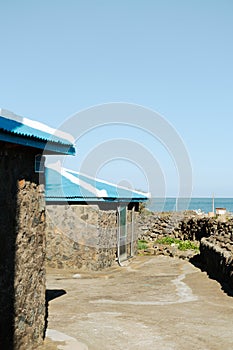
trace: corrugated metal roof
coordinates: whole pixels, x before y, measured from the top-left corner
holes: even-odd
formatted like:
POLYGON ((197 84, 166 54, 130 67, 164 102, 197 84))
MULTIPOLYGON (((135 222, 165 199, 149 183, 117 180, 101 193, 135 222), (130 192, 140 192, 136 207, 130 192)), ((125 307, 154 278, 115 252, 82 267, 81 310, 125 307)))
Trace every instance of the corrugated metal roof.
POLYGON ((97 179, 91 177, 71 170, 70 169, 60 168, 56 165, 54 166, 50 165, 46 167, 45 174, 46 181, 45 192, 46 202, 57 201, 85 202, 90 201, 98 202, 109 201, 118 201, 137 202, 146 201, 150 195, 129 189, 97 179))
POLYGON ((54 129, 42 123, 18 116, 11 112, 1 109, 0 110, 0 140, 9 142, 13 142, 19 144, 27 146, 39 148, 58 153, 69 154, 75 154, 74 141, 71 135, 54 129))

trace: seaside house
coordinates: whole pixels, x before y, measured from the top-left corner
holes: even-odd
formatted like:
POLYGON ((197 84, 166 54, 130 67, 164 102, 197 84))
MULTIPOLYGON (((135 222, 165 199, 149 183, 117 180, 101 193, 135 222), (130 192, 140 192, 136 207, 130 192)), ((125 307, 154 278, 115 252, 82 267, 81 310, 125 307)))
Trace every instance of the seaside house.
POLYGON ((68 169, 62 168, 57 164, 47 166, 45 171, 46 181, 47 234, 46 239, 47 243, 46 254, 47 265, 51 267, 67 267, 75 269, 81 269, 98 270, 113 265, 117 260, 120 265, 135 254, 137 250, 137 236, 136 221, 139 204, 139 202, 145 202, 148 198, 147 194, 121 187, 68 169))
POLYGON ((43 339, 45 323, 45 222, 44 177, 44 154, 52 154, 73 155, 75 151, 71 137, 65 133, 57 132, 43 124, 16 115, 0 108, 0 181, 1 185, 0 194, 0 240, 1 244, 0 261, 0 349, 30 350, 35 348, 43 339))

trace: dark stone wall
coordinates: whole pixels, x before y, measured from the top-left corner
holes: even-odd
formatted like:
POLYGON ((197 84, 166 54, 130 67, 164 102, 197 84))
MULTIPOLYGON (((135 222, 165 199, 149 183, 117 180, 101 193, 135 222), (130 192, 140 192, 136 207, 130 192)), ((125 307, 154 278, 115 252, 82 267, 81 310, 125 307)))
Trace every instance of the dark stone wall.
POLYGON ((19 147, 18 146, 0 143, 0 240, 1 244, 0 263, 0 348, 5 350, 12 349, 20 350, 24 349, 34 349, 36 345, 41 343, 43 338, 45 315, 45 269, 44 265, 45 255, 45 207, 43 195, 44 190, 44 186, 39 184, 39 177, 34 170, 34 158, 38 151, 34 149, 19 147))
MULTIPOLYGON (((116 263, 117 251, 117 215, 116 208, 107 210, 107 205, 104 210, 95 205, 51 205, 47 204, 46 211, 47 224, 46 235, 46 264, 50 267, 91 270, 100 270, 111 266, 116 263)), ((136 227, 136 221, 137 213, 135 213, 134 229, 132 232, 131 215, 130 209, 127 214, 128 216, 128 222, 127 229, 128 233, 127 242, 127 252, 130 257, 131 251, 131 247, 130 240, 132 233, 134 238, 133 253, 136 253, 138 234, 136 227)))
POLYGON ((225 228, 230 231, 232 225, 231 220, 228 220, 229 226, 226 222, 222 222, 222 218, 211 218, 204 216, 199 216, 194 212, 170 212, 166 213, 153 213, 141 214, 139 218, 139 235, 140 239, 144 239, 150 241, 160 238, 167 235, 184 240, 200 241, 201 238, 216 234, 225 230, 225 228))
POLYGON ((229 285, 233 290, 233 219, 231 216, 227 217, 218 217, 212 218, 199 216, 194 213, 153 213, 145 212, 140 215, 139 222, 139 238, 152 243, 153 247, 150 251, 151 254, 161 254, 189 258, 193 256, 193 253, 187 254, 181 253, 173 248, 169 248, 156 244, 156 240, 166 236, 187 240, 196 241, 200 243, 200 257, 204 268, 211 277, 229 285))
POLYGON ((46 210, 47 214, 46 245, 46 264, 50 267, 91 270, 99 270, 110 266, 115 262, 116 254, 116 212, 113 210, 100 210, 97 205, 70 205, 47 205, 46 210))
POLYGON ((202 238, 200 244, 200 253, 204 263, 206 270, 210 276, 216 279, 221 282, 228 284, 233 291, 233 220, 229 220, 228 222, 222 223, 218 223, 216 231, 207 237, 202 238))

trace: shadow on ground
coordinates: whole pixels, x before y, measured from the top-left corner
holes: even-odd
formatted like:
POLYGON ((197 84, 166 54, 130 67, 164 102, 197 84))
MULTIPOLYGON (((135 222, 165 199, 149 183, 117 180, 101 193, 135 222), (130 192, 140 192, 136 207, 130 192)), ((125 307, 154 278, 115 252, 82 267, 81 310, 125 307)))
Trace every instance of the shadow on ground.
POLYGON ((220 284, 222 289, 228 296, 233 297, 233 290, 229 285, 228 283, 212 272, 208 271, 208 269, 203 258, 200 254, 198 254, 189 259, 189 261, 190 263, 201 270, 202 272, 206 272, 209 278, 216 281, 220 284))
POLYGON ((45 325, 43 334, 43 338, 45 338, 46 334, 46 332, 48 324, 48 311, 49 303, 50 301, 59 297, 67 293, 66 292, 64 289, 46 289, 45 300, 45 325))

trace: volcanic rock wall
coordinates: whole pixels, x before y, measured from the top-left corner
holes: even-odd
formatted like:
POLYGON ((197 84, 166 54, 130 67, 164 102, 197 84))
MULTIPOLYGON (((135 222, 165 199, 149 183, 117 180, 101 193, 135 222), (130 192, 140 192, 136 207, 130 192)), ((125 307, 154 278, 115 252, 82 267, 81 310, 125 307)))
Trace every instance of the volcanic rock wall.
POLYGON ((39 177, 34 170, 34 165, 35 155, 38 151, 32 149, 1 144, 0 159, 0 181, 1 185, 0 196, 0 240, 1 244, 0 265, 0 349, 16 349, 18 350, 33 349, 42 342, 44 330, 45 317, 45 205, 43 196, 44 186, 39 184, 39 177))
POLYGON ((156 244, 156 240, 168 235, 169 237, 200 242, 200 256, 206 270, 210 276, 217 279, 222 282, 226 282, 233 288, 233 217, 224 217, 212 218, 201 216, 203 217, 198 216, 195 212, 187 212, 153 213, 146 212, 146 211, 140 215, 139 224, 139 238, 148 242, 155 242, 153 249, 153 254, 163 254, 172 256, 189 257, 193 256, 195 252, 189 256, 183 252, 178 254, 178 251, 174 248, 162 247, 158 244, 156 244))
POLYGON ((116 256, 117 224, 116 211, 112 210, 101 211, 96 205, 65 205, 47 205, 47 229, 46 256, 47 266, 51 267, 92 270, 99 270, 110 266, 115 262, 116 256))

